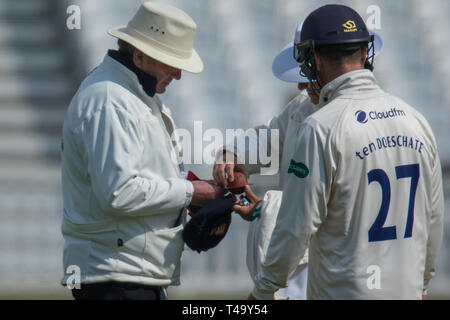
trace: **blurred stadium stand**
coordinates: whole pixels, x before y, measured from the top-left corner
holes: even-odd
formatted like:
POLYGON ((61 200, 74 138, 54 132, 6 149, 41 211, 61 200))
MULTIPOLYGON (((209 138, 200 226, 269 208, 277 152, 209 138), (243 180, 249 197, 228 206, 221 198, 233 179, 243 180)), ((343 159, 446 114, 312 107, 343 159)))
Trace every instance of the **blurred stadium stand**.
MULTIPOLYGON (((62 274, 62 237, 60 233, 61 201, 59 162, 60 133, 65 111, 80 82, 90 70, 100 63, 107 49, 116 47, 116 40, 105 33, 108 28, 127 23, 142 1, 132 0, 0 0, 0 180, 0 298, 61 298, 70 297, 67 290, 58 284, 62 274), (73 4, 81 7, 81 30, 67 30, 67 7, 73 4)), ((321 0, 189 0, 160 1, 178 6, 189 13, 197 23, 195 46, 205 64, 205 71, 199 75, 184 73, 182 80, 173 82, 162 99, 172 110, 178 126, 193 131, 193 121, 203 120, 203 129, 247 128, 266 121, 279 111, 297 92, 295 84, 280 82, 271 73, 271 61, 282 47, 292 40, 297 25, 312 10, 328 2, 321 0)), ((384 51, 375 61, 377 79, 385 90, 399 96, 422 112, 429 121, 436 135, 445 175, 446 209, 450 208, 450 62, 450 22, 450 2, 446 0, 355 1, 334 1, 352 6, 366 19, 369 14, 365 11, 369 5, 378 5, 381 10, 381 34, 384 41, 384 51)), ((168 291, 175 296, 189 298, 194 291, 196 296, 209 297, 234 294, 236 299, 245 298, 252 287, 245 264, 246 237, 248 224, 235 215, 229 234, 217 248, 200 255, 187 249, 183 256, 182 285, 168 291)), ((431 297, 450 297, 450 220, 446 214, 444 242, 436 277, 432 282, 431 297)), ((277 177, 252 177, 259 195, 275 186, 277 177)), ((211 165, 191 165, 187 166, 204 178, 210 178, 211 165)))

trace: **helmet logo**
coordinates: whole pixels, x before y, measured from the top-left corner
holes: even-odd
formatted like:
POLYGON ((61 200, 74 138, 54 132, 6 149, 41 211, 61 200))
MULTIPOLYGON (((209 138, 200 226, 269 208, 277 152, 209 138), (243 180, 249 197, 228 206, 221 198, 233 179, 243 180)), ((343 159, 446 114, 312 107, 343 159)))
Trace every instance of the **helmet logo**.
POLYGON ((344 28, 344 32, 356 32, 357 30, 357 28, 355 22, 353 20, 349 20, 341 26, 345 27, 344 28))

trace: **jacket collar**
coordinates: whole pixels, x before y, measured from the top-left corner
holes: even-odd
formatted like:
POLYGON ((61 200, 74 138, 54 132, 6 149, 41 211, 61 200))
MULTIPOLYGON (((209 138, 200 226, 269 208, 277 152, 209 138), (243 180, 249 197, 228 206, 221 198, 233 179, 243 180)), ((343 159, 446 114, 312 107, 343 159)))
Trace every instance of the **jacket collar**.
POLYGON ((127 87, 127 89, 137 96, 151 109, 153 113, 157 113, 161 112, 163 114, 173 122, 170 111, 162 102, 156 93, 154 96, 149 96, 144 90, 138 79, 137 75, 132 71, 116 60, 111 57, 107 54, 104 58, 102 62, 99 67, 106 72, 114 76, 116 82, 120 83, 122 85, 127 87))
POLYGON ((161 112, 153 109, 157 106, 161 111, 162 107, 162 103, 159 99, 157 93, 152 97, 147 94, 140 83, 138 78, 136 74, 118 61, 114 59, 107 54, 104 58, 102 62, 99 66, 99 68, 112 75, 115 80, 111 80, 116 82, 125 87, 131 92, 138 97, 154 112, 161 112))
POLYGON ((339 96, 345 94, 355 95, 360 93, 365 92, 376 90, 380 90, 378 85, 376 79, 371 71, 365 69, 361 69, 344 74, 336 78, 327 84, 321 89, 318 106, 321 107, 328 103, 339 96))
POLYGON ((133 64, 131 61, 122 55, 116 50, 108 50, 107 55, 120 63, 130 70, 137 76, 138 80, 146 94, 152 97, 155 95, 157 80, 156 78, 144 72, 133 64))

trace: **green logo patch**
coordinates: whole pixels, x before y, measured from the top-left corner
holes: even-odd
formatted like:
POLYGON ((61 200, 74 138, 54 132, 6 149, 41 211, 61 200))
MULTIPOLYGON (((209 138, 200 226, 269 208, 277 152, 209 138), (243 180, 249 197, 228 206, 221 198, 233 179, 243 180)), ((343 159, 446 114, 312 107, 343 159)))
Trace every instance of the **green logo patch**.
POLYGON ((299 178, 304 178, 308 176, 309 172, 309 171, 308 167, 304 164, 300 162, 296 162, 292 158, 289 166, 288 173, 293 173, 299 178))

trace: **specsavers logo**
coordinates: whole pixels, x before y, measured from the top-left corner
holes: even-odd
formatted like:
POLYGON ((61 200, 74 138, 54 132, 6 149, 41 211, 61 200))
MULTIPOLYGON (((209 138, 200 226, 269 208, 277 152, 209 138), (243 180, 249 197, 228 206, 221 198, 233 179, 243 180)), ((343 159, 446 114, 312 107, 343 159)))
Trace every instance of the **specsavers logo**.
POLYGON ((344 32, 356 32, 357 30, 357 28, 355 22, 353 20, 349 20, 341 26, 345 27, 344 28, 344 32))
POLYGON ((289 166, 288 173, 292 173, 299 178, 304 178, 308 176, 309 172, 309 171, 308 167, 304 164, 300 162, 296 162, 292 158, 289 166))

